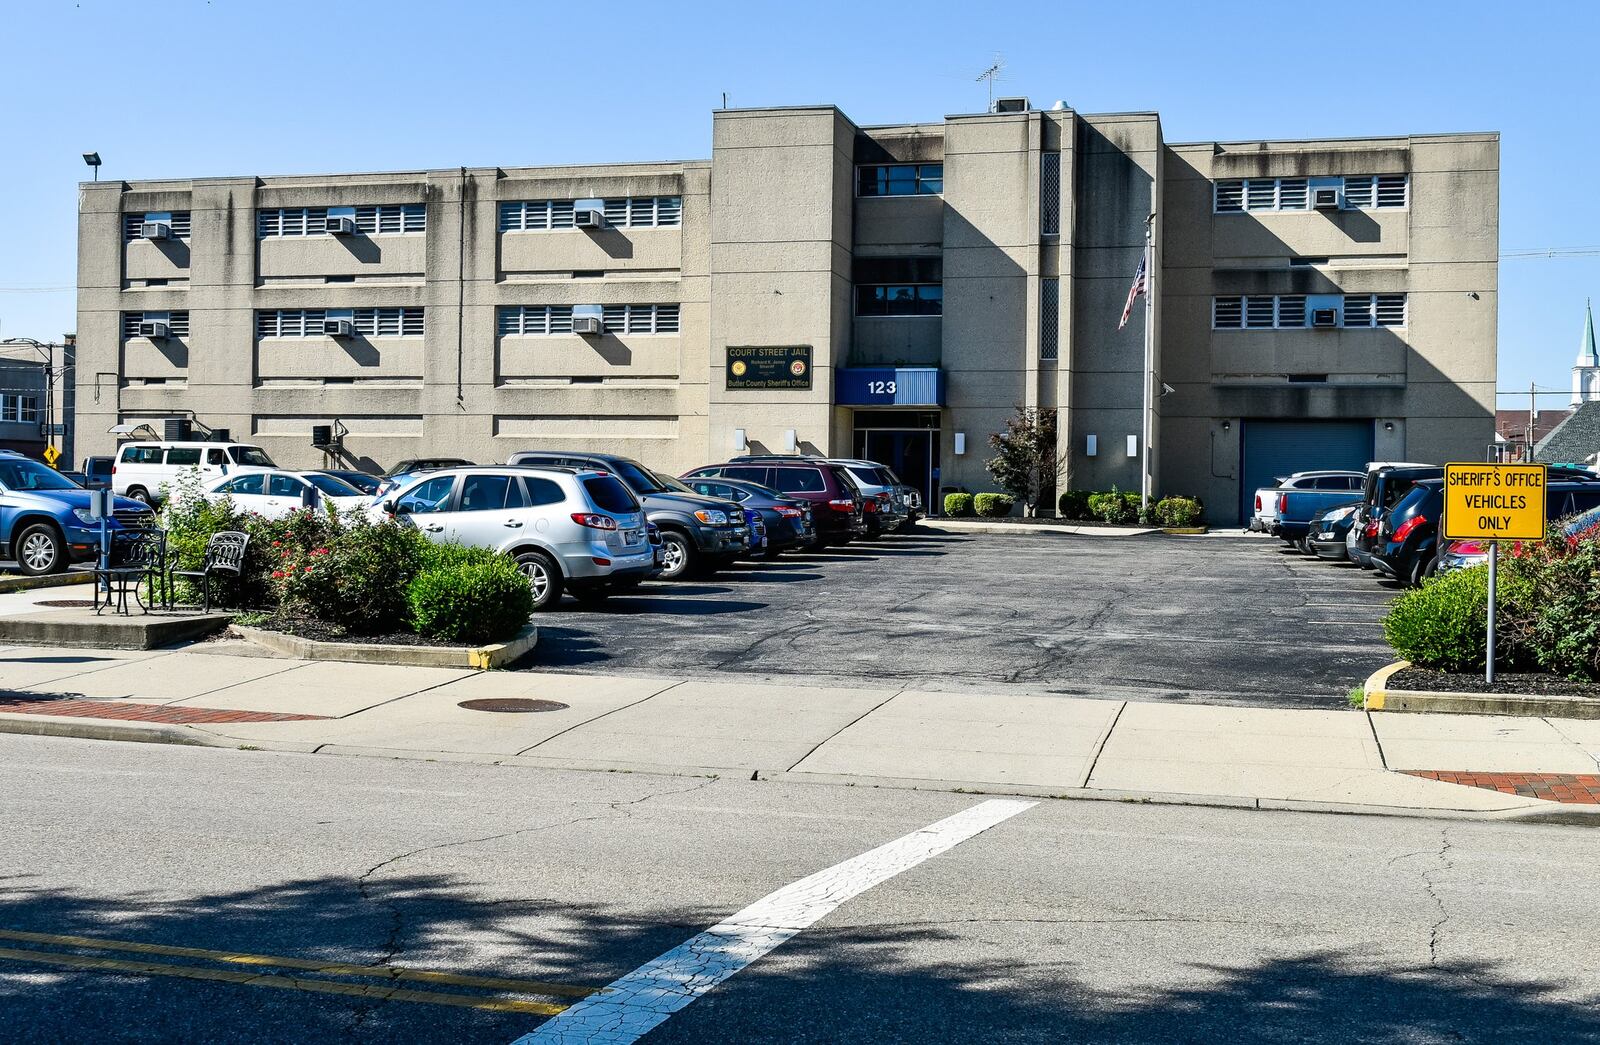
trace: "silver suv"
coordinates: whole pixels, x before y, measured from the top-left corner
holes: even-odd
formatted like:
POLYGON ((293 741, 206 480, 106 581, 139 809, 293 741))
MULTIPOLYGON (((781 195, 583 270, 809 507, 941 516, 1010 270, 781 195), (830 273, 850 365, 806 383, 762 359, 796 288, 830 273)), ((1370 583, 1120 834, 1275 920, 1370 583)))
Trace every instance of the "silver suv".
POLYGON ((862 490, 863 494, 877 502, 878 510, 867 515, 868 532, 874 535, 900 530, 908 524, 911 515, 905 499, 905 486, 889 468, 877 462, 859 459, 829 459, 829 463, 845 466, 862 490))
POLYGON ((533 590, 535 611, 555 605, 565 590, 581 602, 598 602, 616 591, 632 588, 657 572, 655 551, 648 539, 645 515, 634 495, 614 476, 603 471, 505 466, 450 469, 426 473, 373 506, 373 513, 412 523, 431 540, 496 550, 513 557, 533 590))

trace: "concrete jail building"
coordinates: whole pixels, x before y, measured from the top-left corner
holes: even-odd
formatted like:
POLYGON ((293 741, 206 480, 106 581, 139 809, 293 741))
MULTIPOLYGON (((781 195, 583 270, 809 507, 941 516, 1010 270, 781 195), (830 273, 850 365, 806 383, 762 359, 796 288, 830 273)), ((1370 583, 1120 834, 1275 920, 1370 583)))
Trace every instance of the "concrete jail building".
POLYGON ((943 486, 994 489, 983 467, 988 440, 1019 404, 1055 411, 1071 488, 1140 488, 1145 301, 1117 328, 1152 214, 1155 401, 1151 448, 1156 491, 1201 495, 1214 523, 1237 520, 1255 487, 1292 468, 1361 466, 1367 459, 1478 460, 1494 437, 1499 140, 1491 133, 1338 140, 1166 143, 1157 113, 1090 115, 1005 99, 991 112, 924 124, 860 127, 831 105, 715 111, 711 159, 669 163, 83 183, 80 210, 77 423, 82 454, 112 452, 112 425, 178 417, 266 448, 282 465, 323 466, 311 427, 338 423, 340 461, 384 469, 403 457, 453 455, 488 463, 539 446, 607 449, 673 473, 743 452, 806 452, 882 459, 932 496, 943 486))

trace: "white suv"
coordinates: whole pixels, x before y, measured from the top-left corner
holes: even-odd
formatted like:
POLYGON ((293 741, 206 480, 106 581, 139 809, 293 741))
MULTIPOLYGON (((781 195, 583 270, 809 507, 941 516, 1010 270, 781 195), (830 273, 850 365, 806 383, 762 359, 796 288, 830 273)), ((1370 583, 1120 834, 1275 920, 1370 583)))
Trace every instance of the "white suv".
POLYGON ((408 521, 434 541, 493 549, 513 557, 532 587, 535 611, 555 605, 565 590, 581 602, 599 602, 615 591, 631 589, 658 571, 644 511, 630 490, 615 476, 600 470, 506 466, 449 469, 424 473, 371 507, 373 517, 408 521))
POLYGON ((270 457, 257 445, 192 441, 127 442, 120 446, 113 462, 111 480, 114 493, 153 505, 167 496, 163 489, 186 472, 198 474, 202 485, 220 477, 241 470, 276 467, 270 457))

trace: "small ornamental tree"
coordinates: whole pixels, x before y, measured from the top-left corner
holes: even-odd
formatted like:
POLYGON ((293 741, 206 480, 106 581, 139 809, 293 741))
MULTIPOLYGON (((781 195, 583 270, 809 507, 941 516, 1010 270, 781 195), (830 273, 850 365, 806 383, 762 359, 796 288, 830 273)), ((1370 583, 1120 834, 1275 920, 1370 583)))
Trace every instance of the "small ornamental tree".
POLYGON ((1040 502, 1058 486, 1065 473, 1065 463, 1057 457, 1056 411, 1018 406, 1014 416, 1007 420, 1005 431, 990 436, 989 443, 995 454, 984 465, 998 484, 1023 503, 1025 517, 1036 517, 1040 502))

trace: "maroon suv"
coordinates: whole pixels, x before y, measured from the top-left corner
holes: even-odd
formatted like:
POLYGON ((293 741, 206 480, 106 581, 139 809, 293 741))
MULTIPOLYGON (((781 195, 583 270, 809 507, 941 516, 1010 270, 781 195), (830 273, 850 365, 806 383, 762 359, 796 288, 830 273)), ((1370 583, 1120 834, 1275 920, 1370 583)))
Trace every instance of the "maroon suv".
POLYGON ((759 483, 777 490, 785 495, 811 504, 818 545, 846 543, 867 533, 865 518, 865 496, 844 466, 789 456, 740 458, 726 463, 698 468, 686 474, 683 478, 702 478, 719 476, 759 483))

